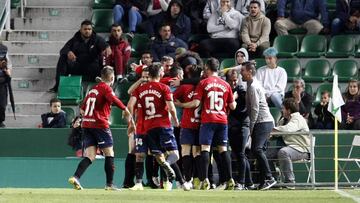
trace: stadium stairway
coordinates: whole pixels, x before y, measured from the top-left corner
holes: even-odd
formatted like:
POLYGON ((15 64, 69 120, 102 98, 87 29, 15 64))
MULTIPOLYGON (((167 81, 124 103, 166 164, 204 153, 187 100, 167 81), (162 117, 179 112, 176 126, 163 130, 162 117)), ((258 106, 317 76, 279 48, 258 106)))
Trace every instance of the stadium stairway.
POLYGON ((40 115, 45 112, 49 112, 49 100, 57 95, 45 92, 54 85, 54 81, 57 61, 59 57, 59 52, 61 48, 74 34, 79 28, 82 21, 91 17, 91 0, 27 0, 27 4, 25 8, 24 18, 21 18, 21 13, 20 8, 12 9, 11 13, 13 25, 11 32, 4 32, 0 38, 9 50, 9 55, 13 65, 12 80, 12 85, 15 99, 16 121, 13 117, 10 102, 7 107, 5 123, 7 127, 25 128, 26 127, 36 127, 40 122, 40 115))

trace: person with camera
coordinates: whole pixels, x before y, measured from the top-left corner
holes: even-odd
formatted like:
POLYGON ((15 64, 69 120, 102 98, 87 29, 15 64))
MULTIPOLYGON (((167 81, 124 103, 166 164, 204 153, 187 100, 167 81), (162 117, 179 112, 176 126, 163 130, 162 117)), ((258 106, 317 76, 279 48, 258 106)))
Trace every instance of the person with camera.
POLYGON ((5 126, 4 122, 5 120, 5 114, 6 108, 8 101, 7 96, 8 98, 8 87, 10 83, 11 79, 11 71, 9 67, 8 66, 7 51, 7 47, 4 45, 0 44, 0 128, 4 128, 5 126))

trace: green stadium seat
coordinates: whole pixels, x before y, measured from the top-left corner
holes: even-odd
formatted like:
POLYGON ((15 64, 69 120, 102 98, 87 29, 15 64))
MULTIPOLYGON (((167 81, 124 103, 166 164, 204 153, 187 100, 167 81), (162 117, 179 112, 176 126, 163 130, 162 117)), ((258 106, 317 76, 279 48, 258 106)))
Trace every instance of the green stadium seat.
POLYGON ((274 119, 275 123, 276 125, 282 116, 282 114, 281 110, 280 110, 276 107, 269 107, 270 112, 274 119))
POLYGON ((112 9, 115 2, 113 1, 115 0, 94 0, 92 8, 95 9, 112 9))
POLYGON ((79 104, 82 99, 82 76, 60 76, 60 80, 57 98, 61 100, 63 105, 75 105, 79 104))
POLYGON ((323 82, 328 79, 329 76, 331 71, 330 64, 326 59, 316 59, 318 60, 313 60, 308 62, 305 67, 305 72, 303 78, 305 82, 323 82))
POLYGON ((93 12, 91 19, 92 22, 94 27, 95 32, 102 33, 106 33, 110 32, 111 25, 113 24, 113 14, 112 9, 94 9, 93 12))
POLYGON ((331 9, 332 10, 336 9, 336 0, 327 0, 326 4, 327 2, 327 6, 328 10, 331 9))
MULTIPOLYGON (((309 93, 307 94, 313 95, 313 92, 312 85, 308 83, 306 83, 305 86, 305 92, 309 93)), ((292 91, 293 89, 293 84, 292 84, 288 87, 288 91, 292 91)))
POLYGON ((332 92, 332 83, 322 83, 317 89, 315 94, 315 98, 313 104, 313 106, 315 106, 320 103, 321 99, 321 93, 325 91, 328 91, 330 94, 331 96, 332 92))
MULTIPOLYGON (((339 60, 334 63, 333 68, 333 73, 336 73, 338 76, 338 81, 341 82, 347 82, 351 79, 358 79, 358 64, 355 60, 349 59, 345 59, 343 60, 339 60)), ((331 75, 328 80, 333 81, 333 77, 331 75)))
POLYGON ((229 68, 235 66, 235 59, 233 58, 226 58, 221 61, 220 68, 221 70, 225 68, 229 68))
POLYGON ((131 56, 134 57, 141 57, 142 52, 148 49, 150 41, 149 36, 146 34, 135 34, 135 35, 131 43, 131 47, 132 51, 131 56))
POLYGON ((10 4, 11 8, 11 9, 15 9, 19 7, 20 7, 21 3, 21 0, 11 0, 11 6, 10 4))
POLYGON ((302 58, 316 58, 325 55, 327 48, 327 41, 325 37, 326 36, 318 35, 306 35, 303 39, 301 44, 301 48, 299 52, 297 53, 297 57, 302 58))
POLYGON ((301 66, 299 60, 295 59, 287 59, 278 62, 278 66, 279 66, 285 69, 287 73, 288 81, 290 82, 297 78, 301 77, 301 66))
POLYGON ((357 44, 357 48, 355 52, 355 57, 360 58, 360 39, 357 44))
POLYGON ((254 59, 254 60, 256 64, 256 67, 257 69, 261 67, 266 65, 266 62, 264 58, 258 58, 254 59))
POLYGON ((69 107, 62 107, 62 109, 66 114, 66 125, 69 126, 71 125, 72 121, 75 117, 75 112, 73 108, 69 107))
POLYGON ((298 40, 296 36, 290 35, 285 35, 281 36, 277 36, 274 41, 273 46, 273 47, 277 49, 278 51, 279 52, 277 56, 280 58, 290 58, 294 56, 298 51, 298 40))
POLYGON ((125 127, 127 126, 127 122, 122 118, 122 110, 116 106, 112 106, 111 113, 109 121, 110 123, 110 127, 115 128, 125 127))
POLYGON ((338 35, 333 37, 332 36, 329 47, 327 54, 326 52, 326 57, 331 58, 346 58, 354 54, 355 49, 355 45, 354 38, 348 35, 338 35))

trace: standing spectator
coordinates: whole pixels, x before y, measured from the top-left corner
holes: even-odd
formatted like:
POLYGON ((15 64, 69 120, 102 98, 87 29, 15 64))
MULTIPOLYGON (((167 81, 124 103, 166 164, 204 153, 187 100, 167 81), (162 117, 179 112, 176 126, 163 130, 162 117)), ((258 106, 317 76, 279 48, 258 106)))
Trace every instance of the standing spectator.
POLYGON ((237 0, 235 7, 236 11, 237 10, 245 16, 249 16, 249 15, 251 11, 250 5, 252 1, 256 1, 259 2, 259 8, 263 15, 264 14, 265 16, 265 4, 264 0, 237 0))
POLYGON ((270 45, 269 37, 271 29, 271 24, 270 19, 265 16, 260 10, 260 3, 257 1, 251 1, 249 7, 250 5, 250 15, 246 17, 242 27, 241 36, 243 44, 242 47, 246 48, 250 54, 251 58, 255 58, 262 54, 264 50, 268 48, 270 45))
POLYGON ((360 0, 336 0, 336 18, 332 21, 331 30, 331 34, 334 35, 341 34, 342 31, 347 30, 353 31, 355 30, 359 30, 360 28, 358 21, 359 21, 360 13, 360 0))
POLYGON ((100 63, 100 59, 103 55, 107 57, 111 54, 111 48, 102 37, 93 32, 92 22, 88 20, 84 20, 81 24, 81 28, 64 46, 60 51, 60 57, 56 69, 56 82, 53 88, 49 89, 49 92, 57 92, 58 89, 60 76, 71 74, 76 75, 82 75, 84 81, 94 81, 96 77, 100 75, 101 68, 100 63))
POLYGON ((318 129, 334 129, 334 118, 333 114, 328 111, 328 106, 330 97, 330 93, 327 91, 325 91, 321 93, 321 101, 320 103, 316 105, 314 112, 317 116, 317 121, 315 125, 315 128, 318 129))
POLYGON ((270 105, 273 105, 279 109, 281 109, 282 102, 284 97, 285 90, 287 82, 287 74, 285 70, 277 65, 277 58, 276 56, 278 52, 275 48, 271 47, 264 51, 263 55, 265 56, 266 64, 268 65, 259 68, 256 74, 256 78, 260 83, 265 90, 266 99, 270 105))
POLYGON ((124 77, 124 76, 126 72, 126 66, 131 54, 131 47, 127 41, 121 37, 123 32, 121 26, 114 23, 111 27, 111 32, 110 37, 108 42, 111 48, 112 52, 107 58, 106 56, 106 65, 109 65, 115 68, 115 73, 117 81, 118 80, 124 77))
POLYGON ((40 127, 45 128, 62 128, 66 127, 66 114, 65 112, 61 110, 61 102, 59 99, 55 98, 54 98, 50 100, 50 103, 51 111, 47 113, 42 114, 41 117, 42 123, 40 126, 40 127))
POLYGON ((166 12, 162 12, 156 15, 149 19, 149 23, 148 21, 146 28, 146 33, 150 35, 153 40, 158 33, 156 33, 162 26, 162 25, 166 24, 170 25, 172 32, 176 38, 178 38, 185 42, 187 42, 189 37, 191 33, 191 25, 190 18, 184 14, 183 4, 182 4, 181 0, 171 0, 171 1, 166 12))
POLYGON ((115 0, 115 5, 113 9, 114 19, 114 23, 118 24, 119 25, 124 24, 122 23, 123 17, 127 14, 128 16, 128 20, 129 30, 128 37, 133 38, 136 31, 136 26, 140 24, 143 20, 142 13, 143 15, 147 14, 145 13, 147 6, 148 2, 147 1, 137 0, 115 0))
POLYGON ((156 38, 150 47, 153 58, 155 62, 159 62, 162 57, 166 55, 170 56, 175 59, 175 52, 178 47, 188 48, 186 43, 173 35, 172 36, 171 26, 166 24, 165 24, 160 27, 159 31, 160 37, 156 38))
POLYGON ((288 30, 299 28, 304 28, 307 30, 307 34, 317 34, 321 32, 325 34, 329 33, 329 24, 328 13, 326 5, 326 0, 277 0, 278 19, 275 23, 275 29, 278 35, 288 35, 288 30), (290 16, 287 18, 285 18, 285 14, 286 6, 289 1, 291 5, 290 10, 290 16), (318 20, 319 14, 321 17, 321 22, 318 20))
POLYGON ((342 113, 342 122, 341 127, 342 129, 355 130, 360 130, 360 91, 359 93, 360 84, 358 80, 350 80, 343 96, 345 104, 341 107, 342 113))
POLYGON ((212 13, 207 24, 207 30, 210 34, 211 38, 201 41, 199 47, 199 52, 200 56, 204 58, 215 57, 229 57, 240 47, 239 32, 242 24, 243 16, 242 14, 231 7, 230 0, 221 0, 220 3, 221 6, 220 9, 213 12, 212 13), (220 55, 217 53, 225 53, 225 56, 220 55))
MULTIPOLYGON (((292 184, 287 189, 294 189, 295 179, 295 174, 294 176, 292 161, 302 160, 306 160, 310 159, 310 141, 309 128, 306 121, 303 116, 300 115, 299 111, 299 107, 296 101, 292 98, 288 98, 284 100, 282 111, 284 118, 286 118, 281 121, 287 120, 286 124, 284 123, 280 126, 275 127, 273 131, 278 132, 287 132, 290 134, 282 135, 274 135, 274 137, 280 138, 281 145, 276 148, 270 149, 267 154, 268 158, 278 160, 281 172, 284 177, 283 182, 292 184), (304 132, 304 134, 298 135, 291 135, 292 132, 304 132)), ((270 164, 273 166, 273 163, 270 164)), ((274 167, 271 168, 275 169, 274 167)))
POLYGON ((8 85, 10 84, 11 80, 11 71, 8 66, 7 53, 8 48, 4 45, 0 44, 0 128, 4 128, 6 124, 2 123, 5 121, 5 115, 6 107, 8 103, 8 85))
POLYGON ((255 157, 259 166, 261 176, 260 183, 258 189, 262 190, 266 190, 274 186, 277 182, 272 176, 267 158, 265 154, 266 149, 269 135, 274 126, 274 121, 269 109, 268 105, 266 101, 265 92, 255 77, 256 72, 256 68, 254 63, 250 62, 245 62, 242 66, 241 73, 243 80, 247 82, 246 101, 246 108, 250 119, 250 123, 249 127, 250 131, 250 135, 252 139, 251 144, 251 150, 255 157))

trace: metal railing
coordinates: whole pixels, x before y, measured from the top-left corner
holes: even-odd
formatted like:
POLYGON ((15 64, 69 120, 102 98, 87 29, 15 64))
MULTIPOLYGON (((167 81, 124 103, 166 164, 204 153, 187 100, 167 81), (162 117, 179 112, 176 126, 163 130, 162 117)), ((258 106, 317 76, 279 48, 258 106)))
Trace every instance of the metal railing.
POLYGON ((3 1, 0 1, 0 8, 2 8, 0 11, 0 37, 4 29, 4 27, 6 31, 10 31, 10 21, 11 15, 10 17, 11 4, 11 0, 4 0, 6 1, 2 0, 3 1), (1 6, 2 4, 4 6, 2 7, 1 6))

